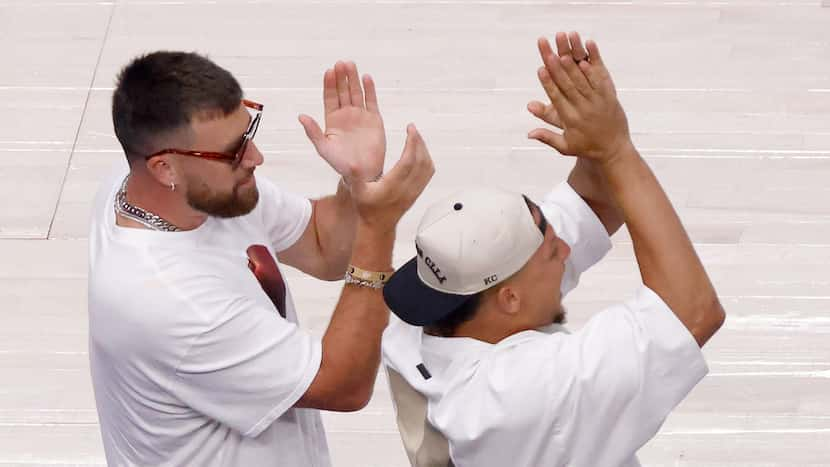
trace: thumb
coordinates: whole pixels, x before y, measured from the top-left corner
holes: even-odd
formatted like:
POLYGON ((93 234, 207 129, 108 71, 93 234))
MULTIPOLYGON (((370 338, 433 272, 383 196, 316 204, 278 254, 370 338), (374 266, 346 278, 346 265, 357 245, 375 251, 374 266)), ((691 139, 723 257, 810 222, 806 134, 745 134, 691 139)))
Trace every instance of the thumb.
POLYGON ((314 119, 307 115, 302 114, 297 118, 303 127, 306 134, 318 153, 325 158, 323 154, 322 149, 325 141, 325 137, 320 127, 314 119))
POLYGON ((537 128, 528 133, 528 138, 537 140, 551 147, 564 155, 572 155, 568 144, 563 135, 558 134, 550 130, 541 128, 537 128))
POLYGON ((542 118, 544 114, 545 106, 542 102, 534 100, 535 101, 530 101, 527 105, 527 109, 530 113, 538 118, 542 118))
POLYGON ((397 176, 400 178, 405 178, 412 170, 416 161, 419 149, 423 142, 417 129, 413 123, 409 123, 406 128, 406 138, 404 147, 400 158, 394 168, 397 172, 397 176))

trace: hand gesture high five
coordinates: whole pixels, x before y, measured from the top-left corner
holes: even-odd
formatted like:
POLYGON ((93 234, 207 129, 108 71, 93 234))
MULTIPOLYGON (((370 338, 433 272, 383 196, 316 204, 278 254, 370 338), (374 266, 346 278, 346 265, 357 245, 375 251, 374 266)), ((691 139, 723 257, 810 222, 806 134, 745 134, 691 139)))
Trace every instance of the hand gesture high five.
POLYGON ((574 32, 569 35, 561 32, 556 34, 558 56, 554 54, 547 39, 539 38, 538 45, 544 66, 539 68, 538 77, 550 101, 550 105, 535 101, 528 103, 528 110, 538 118, 562 130, 558 133, 545 128, 536 128, 527 135, 552 147, 562 154, 582 157, 602 163, 607 162, 631 143, 627 120, 625 113, 617 98, 616 89, 595 42, 588 40, 584 48, 578 34, 574 32))
POLYGON ((373 180, 382 175, 386 148, 386 141, 383 123, 378 107, 375 86, 370 75, 363 75, 362 86, 354 63, 337 61, 333 69, 327 69, 324 75, 323 95, 326 129, 324 133, 314 119, 307 115, 300 115, 299 119, 308 137, 321 157, 349 183, 353 180, 373 180))

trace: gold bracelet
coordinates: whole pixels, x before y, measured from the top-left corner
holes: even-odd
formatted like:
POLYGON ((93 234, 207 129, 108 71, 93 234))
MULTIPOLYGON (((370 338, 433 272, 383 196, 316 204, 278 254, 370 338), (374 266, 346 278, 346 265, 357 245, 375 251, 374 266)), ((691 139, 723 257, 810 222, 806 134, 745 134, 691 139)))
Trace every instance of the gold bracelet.
POLYGON ((347 284, 351 284, 378 289, 382 288, 389 280, 393 272, 383 272, 369 271, 349 264, 344 279, 347 284))

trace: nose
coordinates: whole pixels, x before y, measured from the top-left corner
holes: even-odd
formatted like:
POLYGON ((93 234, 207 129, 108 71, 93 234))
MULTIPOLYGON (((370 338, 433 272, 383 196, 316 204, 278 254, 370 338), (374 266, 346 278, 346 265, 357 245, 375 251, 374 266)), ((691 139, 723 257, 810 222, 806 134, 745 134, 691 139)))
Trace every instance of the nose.
POLYGON ((244 153, 240 164, 242 168, 249 169, 259 166, 264 162, 264 158, 262 154, 259 150, 255 143, 252 140, 247 146, 244 153))

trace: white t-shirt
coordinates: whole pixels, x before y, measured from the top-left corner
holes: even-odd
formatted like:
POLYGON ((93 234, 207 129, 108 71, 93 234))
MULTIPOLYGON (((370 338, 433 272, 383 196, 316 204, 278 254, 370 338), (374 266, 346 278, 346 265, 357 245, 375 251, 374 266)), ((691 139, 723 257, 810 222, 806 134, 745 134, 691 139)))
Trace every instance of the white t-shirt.
MULTIPOLYGON (((598 313, 580 330, 572 334, 555 325, 544 331, 525 331, 511 336, 494 345, 471 338, 442 338, 423 334, 422 330, 394 318, 383 337, 384 363, 424 397, 427 422, 449 442, 449 456, 456 467, 537 467, 546 466, 590 467, 639 466, 635 452, 654 436, 668 414, 708 371, 697 342, 661 299, 644 285, 631 300, 598 313), (431 377, 427 380, 416 367, 422 362, 431 377)), ((561 184, 540 205, 559 236, 572 247, 562 286, 563 293, 573 290, 581 273, 601 259, 611 246, 606 231, 591 210, 567 184, 561 184)))
POLYGON ((113 199, 128 170, 122 163, 101 188, 94 205, 89 243, 89 353, 95 396, 108 465, 257 466, 330 466, 325 436, 318 411, 292 408, 313 381, 321 362, 321 343, 299 328, 290 294, 286 289, 284 319, 249 268, 246 251, 250 245, 264 245, 272 255, 293 245, 305 230, 311 215, 311 201, 282 191, 266 180, 257 178, 261 200, 250 214, 230 219, 211 218, 193 231, 167 233, 116 226, 113 199))

